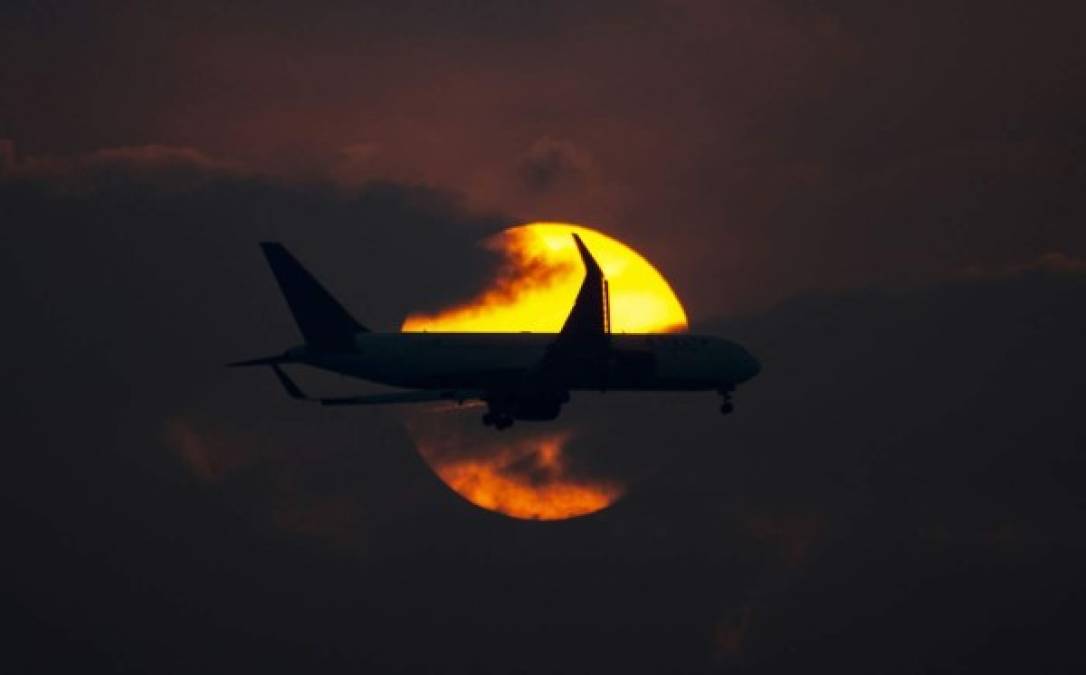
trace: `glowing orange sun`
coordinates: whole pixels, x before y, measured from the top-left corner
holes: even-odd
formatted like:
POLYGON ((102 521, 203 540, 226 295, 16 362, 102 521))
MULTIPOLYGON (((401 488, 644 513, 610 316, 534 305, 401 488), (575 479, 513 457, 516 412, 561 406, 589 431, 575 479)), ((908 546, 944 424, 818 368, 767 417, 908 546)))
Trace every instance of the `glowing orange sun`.
POLYGON ((608 280, 611 300, 611 327, 613 332, 664 332, 686 329, 687 319, 683 307, 665 279, 643 256, 619 241, 587 227, 557 223, 532 223, 507 229, 486 240, 483 244, 506 255, 507 266, 491 288, 467 303, 432 315, 411 314, 403 322, 402 331, 461 332, 557 332, 568 314, 583 277, 583 268, 571 235, 577 233, 596 258, 608 280))
MULTIPOLYGON (((621 242, 584 226, 558 223, 533 223, 509 228, 484 241, 484 245, 502 254, 506 263, 488 288, 470 301, 433 314, 410 314, 403 322, 401 331, 460 332, 558 332, 567 316, 583 278, 583 267, 570 234, 577 232, 599 263, 609 283, 611 332, 668 332, 687 328, 686 312, 667 281, 643 256, 621 242)), ((614 481, 577 472, 566 452, 572 430, 556 431, 555 426, 518 425, 500 437, 457 412, 457 422, 430 410, 428 419, 416 414, 408 418, 408 428, 424 458, 447 485, 474 505, 518 518, 548 520, 563 519, 598 511, 618 500, 624 489, 614 481), (436 424, 438 416, 448 421, 436 424)))

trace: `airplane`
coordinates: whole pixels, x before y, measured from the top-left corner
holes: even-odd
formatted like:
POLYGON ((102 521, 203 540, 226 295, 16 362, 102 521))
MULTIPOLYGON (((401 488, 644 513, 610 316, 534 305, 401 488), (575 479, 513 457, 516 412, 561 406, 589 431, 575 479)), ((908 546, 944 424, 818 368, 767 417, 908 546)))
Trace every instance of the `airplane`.
POLYGON ((487 407, 482 423, 502 431, 518 420, 548 421, 557 418, 571 391, 717 391, 722 397, 720 412, 726 416, 734 410, 731 395, 736 386, 751 379, 762 370, 759 361, 740 345, 718 337, 680 333, 635 334, 611 333, 608 285, 602 270, 579 236, 572 235, 585 269, 584 279, 566 320, 559 333, 390 333, 372 332, 357 321, 279 242, 261 242, 262 250, 305 342, 278 355, 236 362, 228 366, 269 366, 290 397, 330 405, 375 405, 440 401, 482 401, 487 407), (303 392, 281 367, 287 364, 301 364, 407 390, 342 397, 312 397, 303 392))

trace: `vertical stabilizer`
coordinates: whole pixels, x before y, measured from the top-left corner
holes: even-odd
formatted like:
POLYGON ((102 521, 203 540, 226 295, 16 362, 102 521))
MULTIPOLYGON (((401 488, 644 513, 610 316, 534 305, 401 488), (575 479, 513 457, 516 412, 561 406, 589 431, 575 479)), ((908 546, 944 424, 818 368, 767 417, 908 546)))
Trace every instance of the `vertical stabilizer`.
POLYGON ((309 273, 287 249, 277 242, 262 242, 261 247, 298 326, 307 344, 318 349, 335 350, 347 348, 353 345, 354 336, 360 332, 367 332, 366 328, 357 322, 329 292, 309 273))

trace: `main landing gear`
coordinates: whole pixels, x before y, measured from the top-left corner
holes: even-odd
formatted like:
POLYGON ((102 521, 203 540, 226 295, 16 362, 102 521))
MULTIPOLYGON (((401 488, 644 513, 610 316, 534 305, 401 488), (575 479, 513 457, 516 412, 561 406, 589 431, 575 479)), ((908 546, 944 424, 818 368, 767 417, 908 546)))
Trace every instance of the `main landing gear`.
POLYGON ((722 403, 720 407, 720 411, 722 415, 726 416, 734 411, 734 406, 731 400, 731 394, 734 389, 734 385, 722 386, 718 391, 722 397, 722 403))
POLYGON ((492 426, 499 430, 503 430, 511 426, 512 426, 514 420, 511 415, 491 412, 486 412, 481 419, 484 426, 492 426))

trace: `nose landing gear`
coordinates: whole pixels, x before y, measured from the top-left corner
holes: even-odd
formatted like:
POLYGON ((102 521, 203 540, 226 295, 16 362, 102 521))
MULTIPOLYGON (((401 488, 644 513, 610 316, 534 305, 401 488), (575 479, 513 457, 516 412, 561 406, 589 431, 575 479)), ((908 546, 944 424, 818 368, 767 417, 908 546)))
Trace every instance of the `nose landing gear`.
POLYGON ((722 403, 720 407, 720 411, 722 415, 726 416, 734 411, 734 405, 731 399, 731 394, 735 387, 734 385, 725 385, 718 390, 722 398, 722 403))

